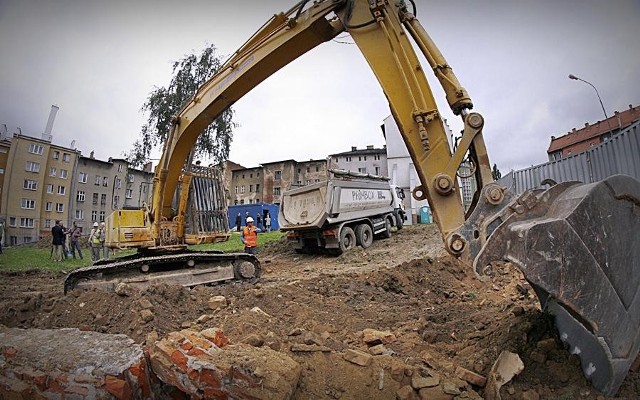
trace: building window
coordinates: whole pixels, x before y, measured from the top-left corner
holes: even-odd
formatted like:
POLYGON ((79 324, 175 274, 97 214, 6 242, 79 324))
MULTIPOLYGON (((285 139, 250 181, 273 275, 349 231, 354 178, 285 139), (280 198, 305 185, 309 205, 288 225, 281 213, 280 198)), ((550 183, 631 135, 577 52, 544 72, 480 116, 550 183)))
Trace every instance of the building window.
POLYGON ((31 199, 27 199, 23 198, 21 201, 21 208, 24 209, 35 209, 35 200, 31 199))
POLYGON ((358 172, 361 173, 366 174, 367 172, 366 167, 360 167, 362 168, 358 168, 358 172))
POLYGON ((239 187, 237 186, 235 186, 235 194, 238 194, 239 192, 239 187))
POLYGON ((20 218, 20 225, 18 225, 22 228, 33 228, 34 226, 34 219, 32 218, 20 218))
POLYGON ((346 162, 350 162, 352 161, 352 157, 350 156, 346 156, 345 159, 346 162))
POLYGON ((256 184, 256 192, 257 194, 260 190, 260 184, 256 184))
POLYGON ((55 167, 51 167, 50 169, 49 176, 52 177, 56 177, 57 173, 57 169, 55 167))
POLYGON ((306 170, 307 173, 311 172, 310 171, 310 167, 307 167, 306 170))
POLYGON ((134 177, 135 179, 134 175, 128 175, 127 178, 129 183, 133 183, 134 181, 134 177))
POLYGON ((65 195, 66 190, 65 186, 58 186, 57 189, 57 194, 60 195, 65 195))
POLYGON ((125 194, 125 198, 130 199, 133 197, 132 194, 133 193, 132 189, 126 189, 125 194))
POLYGON ((320 182, 320 179, 315 179, 314 183, 315 182, 316 183, 320 182))
POLYGON ((96 210, 92 210, 91 215, 91 221, 93 222, 97 222, 97 220, 98 212, 96 210))
POLYGON ((107 187, 108 187, 108 179, 109 181, 108 177, 103 177, 102 186, 107 187))
POLYGON ((60 174, 60 178, 63 179, 67 179, 68 171, 64 169, 61 169, 60 174))
POLYGON ((65 212, 64 211, 64 204, 60 203, 56 203, 56 212, 61 213, 65 212))
POLYGON ((243 194, 245 193, 245 187, 243 184, 241 187, 240 193, 243 194))
POLYGON ((26 164, 26 171, 30 172, 39 173, 40 171, 40 163, 29 161, 27 161, 26 164))
POLYGON ((280 180, 282 176, 282 171, 278 170, 274 172, 274 179, 276 180, 280 180))
POLYGON ((88 174, 84 172, 80 172, 79 175, 79 180, 77 180, 81 183, 87 183, 88 175, 88 174))
POLYGON ((114 207, 117 208, 118 208, 119 198, 118 194, 117 196, 116 194, 113 199, 114 207))
POLYGON ((316 172, 319 172, 319 166, 316 166, 315 168, 316 172))
POLYGON ((105 215, 106 215, 105 211, 100 211, 100 222, 104 222, 105 220, 105 215))
POLYGON ((118 171, 119 173, 123 172, 124 168, 124 165, 123 164, 119 164, 118 167, 118 171))
POLYGON ((376 160, 376 161, 380 160, 380 156, 381 155, 378 154, 374 155, 374 160, 376 160))
POLYGON ((120 189, 121 187, 121 179, 118 177, 116 177, 115 180, 115 187, 116 189, 120 189))
POLYGON ((249 185, 249 193, 253 192, 253 185, 249 185))
POLYGON ((52 202, 46 202, 45 207, 45 211, 50 212, 52 211, 53 207, 52 202))
POLYGON ((78 202, 84 202, 85 200, 85 192, 83 191, 77 191, 77 196, 76 198, 78 202))
POLYGON ((256 204, 260 202, 259 198, 258 200, 257 198, 255 202, 256 202, 256 204))
POLYGON ((100 185, 101 181, 101 177, 98 175, 96 175, 95 184, 96 185, 100 185))
POLYGON ((67 162, 66 163, 70 162, 70 154, 66 153, 63 153, 63 162, 67 162))
POLYGON ((250 176, 250 178, 253 178, 253 173, 251 173, 250 176))
POLYGON ((75 212, 75 219, 80 220, 84 219, 84 213, 82 209, 76 209, 75 212))
POLYGON ((10 217, 9 220, 9 226, 14 227, 16 226, 16 217, 10 217))
POLYGON ((58 151, 53 151, 53 152, 52 156, 54 160, 58 160, 60 157, 60 152, 58 151))
POLYGON ((38 144, 33 144, 33 143, 29 145, 29 153, 40 155, 44 154, 43 153, 43 146, 38 144))
POLYGON ((244 204, 244 199, 241 199, 240 202, 241 205, 244 204))
POLYGON ((98 203, 99 194, 97 193, 93 193, 92 198, 92 203, 93 205, 97 205, 98 203))
POLYGON ((380 167, 375 167, 375 175, 380 175, 380 167))
POLYGON ((0 175, 3 175, 5 170, 3 169, 5 168, 0 168, 0 175))
POLYGON ((274 187, 274 195, 279 196, 281 193, 281 188, 279 187, 274 187))
POLYGON ((53 191, 54 185, 52 184, 47 184, 47 192, 48 194, 52 194, 54 190, 53 191))
POLYGON ((47 228, 51 228, 51 221, 50 219, 46 219, 44 223, 44 227, 47 228))
POLYGON ((101 194, 101 203, 99 204, 104 205, 108 204, 107 203, 107 195, 105 194, 101 194))
POLYGON ((37 182, 33 180, 25 179, 24 181, 23 188, 27 190, 37 190, 37 182))

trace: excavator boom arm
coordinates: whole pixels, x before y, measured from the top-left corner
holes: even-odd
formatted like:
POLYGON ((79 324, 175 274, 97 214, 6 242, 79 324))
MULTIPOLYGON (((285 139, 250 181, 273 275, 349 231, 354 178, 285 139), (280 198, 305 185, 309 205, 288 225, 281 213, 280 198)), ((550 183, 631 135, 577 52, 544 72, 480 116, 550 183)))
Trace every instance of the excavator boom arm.
MULTIPOLYGON (((184 107, 176 118, 155 175, 152 209, 152 238, 161 238, 161 223, 172 217, 171 205, 186 161, 201 132, 225 110, 266 78, 306 52, 346 31, 351 35, 381 85, 421 182, 411 193, 418 200, 428 200, 448 252, 471 264, 479 277, 490 274, 492 261, 509 260, 519 267, 535 290, 543 306, 554 314, 563 340, 580 355, 584 371, 596 388, 609 395, 616 392, 640 349, 640 219, 640 182, 628 177, 613 177, 597 184, 558 184, 545 191, 531 191, 517 197, 494 182, 482 132, 484 120, 480 114, 471 111, 473 102, 434 43, 402 0, 319 0, 305 8, 309 0, 304 0, 286 13, 277 14, 252 36, 196 94, 184 107), (414 48, 418 48, 443 88, 451 110, 462 118, 464 129, 455 149, 451 149, 443 122, 421 64, 414 48), (465 159, 471 164, 479 190, 472 208, 464 215, 457 176, 460 165, 465 159)), ((186 201, 181 201, 176 221, 180 225, 184 219, 186 201)))

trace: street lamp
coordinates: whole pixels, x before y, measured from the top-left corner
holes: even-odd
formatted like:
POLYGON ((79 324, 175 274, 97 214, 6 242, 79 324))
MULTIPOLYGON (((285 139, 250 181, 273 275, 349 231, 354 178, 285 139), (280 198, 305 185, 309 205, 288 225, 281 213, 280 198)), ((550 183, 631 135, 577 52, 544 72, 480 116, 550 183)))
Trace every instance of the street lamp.
POLYGON ((589 85, 594 89, 596 93, 602 108, 603 112, 605 116, 605 119, 608 119, 603 103, 597 90, 595 86, 589 82, 578 77, 572 74, 571 73, 568 77, 573 80, 578 80, 588 84, 589 85))

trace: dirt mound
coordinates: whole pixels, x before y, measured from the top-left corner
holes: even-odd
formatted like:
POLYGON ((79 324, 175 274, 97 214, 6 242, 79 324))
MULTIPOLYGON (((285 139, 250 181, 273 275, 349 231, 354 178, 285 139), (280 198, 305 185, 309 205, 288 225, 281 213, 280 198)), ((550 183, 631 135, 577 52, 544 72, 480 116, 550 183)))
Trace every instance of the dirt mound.
MULTIPOLYGON (((418 368, 427 368, 448 379, 455 379, 455 368, 462 367, 485 376, 500 353, 505 350, 519 354, 525 365, 524 371, 501 390, 502 398, 524 399, 591 399, 604 398, 585 381, 577 359, 561 346, 549 317, 541 313, 534 293, 518 271, 508 264, 500 266, 491 282, 482 282, 474 278, 468 268, 444 253, 435 226, 408 226, 387 240, 376 241, 370 249, 359 248, 338 257, 298 254, 283 240, 260 249, 263 277, 259 284, 231 284, 190 289, 166 285, 154 286, 142 291, 131 290, 125 295, 96 291, 75 291, 63 296, 63 275, 34 271, 0 275, 0 323, 11 327, 34 328, 72 327, 102 332, 127 334, 139 343, 188 327, 202 329, 220 327, 231 341, 269 347, 289 355, 304 367, 294 399, 389 398, 391 392, 378 389, 379 365, 359 367, 338 360, 338 353, 351 349, 370 350, 364 340, 365 330, 388 331, 394 338, 380 348, 389 360, 418 368), (316 346, 330 351, 295 351, 305 346, 316 346)), ((640 390, 639 374, 631 372, 619 392, 619 398, 636 398, 640 390)), ((467 389, 482 394, 482 387, 467 385, 467 389)))

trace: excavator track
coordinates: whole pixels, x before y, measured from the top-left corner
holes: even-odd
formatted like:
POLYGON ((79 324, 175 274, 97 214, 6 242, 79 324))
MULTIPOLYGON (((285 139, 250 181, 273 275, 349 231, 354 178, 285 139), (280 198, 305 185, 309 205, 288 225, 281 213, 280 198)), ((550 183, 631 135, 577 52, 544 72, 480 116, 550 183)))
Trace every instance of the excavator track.
POLYGON ((102 260, 97 262, 92 266, 81 268, 73 271, 66 276, 64 284, 64 293, 74 289, 90 289, 94 288, 110 291, 115 291, 117 286, 122 283, 141 288, 156 284, 164 283, 173 284, 189 287, 210 284, 218 282, 239 281, 257 282, 261 274, 261 268, 259 260, 254 255, 242 253, 232 253, 189 251, 184 251, 178 254, 165 254, 153 256, 143 256, 135 255, 113 260, 102 260))

